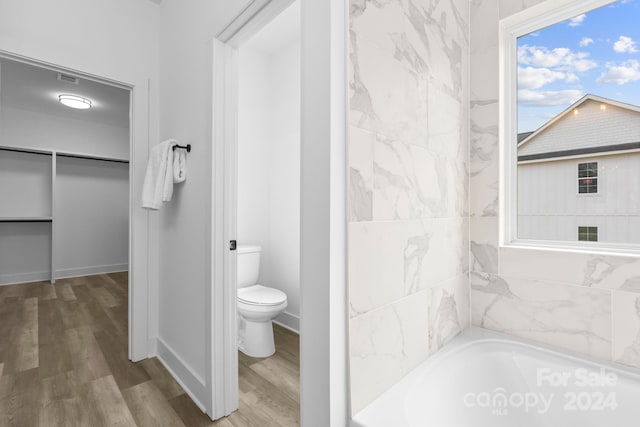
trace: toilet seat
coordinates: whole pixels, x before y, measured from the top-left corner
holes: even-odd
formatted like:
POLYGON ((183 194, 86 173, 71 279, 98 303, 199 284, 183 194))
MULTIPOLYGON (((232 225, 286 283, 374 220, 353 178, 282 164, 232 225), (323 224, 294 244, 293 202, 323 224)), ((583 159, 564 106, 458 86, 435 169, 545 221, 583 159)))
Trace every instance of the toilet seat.
POLYGON ((275 306, 286 302, 287 298, 286 294, 280 290, 260 285, 255 285, 244 288, 237 289, 237 300, 248 305, 261 306, 275 306))

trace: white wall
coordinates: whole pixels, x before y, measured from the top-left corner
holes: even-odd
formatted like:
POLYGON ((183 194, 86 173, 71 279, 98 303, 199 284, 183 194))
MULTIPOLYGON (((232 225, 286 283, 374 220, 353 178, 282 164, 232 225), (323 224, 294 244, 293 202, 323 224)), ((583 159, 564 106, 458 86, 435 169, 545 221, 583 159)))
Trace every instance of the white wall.
POLYGON ((52 194, 51 190, 52 180, 52 156, 41 154, 14 152, 6 150, 0 150, 0 193, 3 201, 0 205, 0 217, 50 217, 52 213, 52 194))
POLYGON ((273 107, 271 111, 272 123, 271 131, 270 170, 270 240, 269 281, 288 295, 288 306, 285 312, 295 317, 281 316, 278 320, 298 331, 300 311, 300 274, 299 270, 300 250, 300 44, 298 40, 271 57, 270 62, 271 71, 270 75, 271 83, 270 103, 273 107))
POLYGON ((112 157, 123 159, 129 159, 129 128, 74 119, 38 112, 14 108, 2 102, 0 106, 0 138, 3 144, 28 148, 40 148, 91 154, 99 156, 112 157))
POLYGON ((44 2, 36 0, 0 0, 0 50, 133 85, 132 121, 133 153, 132 162, 136 172, 131 176, 134 193, 131 200, 134 204, 132 230, 133 251, 130 278, 133 285, 131 296, 133 308, 132 317, 133 333, 131 355, 135 360, 148 356, 149 342, 157 334, 155 307, 155 283, 157 279, 156 227, 154 222, 149 223, 149 214, 138 206, 145 171, 149 147, 157 141, 158 71, 159 5, 143 0, 100 0, 89 2, 81 0, 63 0, 56 2, 44 2), (67 26, 61 24, 69 19, 71 13, 75 21, 88 30, 79 35, 77 25, 67 26), (150 301, 145 297, 150 293, 150 301))
POLYGON ((67 277, 126 270, 128 266, 128 224, 129 164, 57 156, 57 166, 54 223, 56 234, 56 277, 67 277))
POLYGON ((240 49, 239 60, 238 209, 238 240, 240 244, 259 244, 263 247, 260 283, 284 291, 288 298, 288 307, 277 321, 295 330, 299 329, 299 297, 300 179, 300 41, 293 41, 282 48, 266 53, 246 47, 240 49))
POLYGON ((238 57, 238 175, 237 239, 239 244, 257 244, 262 246, 260 280, 264 283, 267 278, 268 263, 270 258, 269 235, 270 164, 271 136, 270 112, 272 107, 270 101, 269 61, 267 55, 258 51, 251 51, 245 48, 240 51, 238 57))
POLYGON ((175 189, 172 203, 166 204, 160 212, 159 267, 159 353, 203 408, 207 398, 207 377, 212 367, 207 365, 207 348, 205 303, 208 289, 211 285, 211 254, 208 250, 212 217, 208 208, 211 204, 212 145, 212 40, 228 21, 245 6, 247 2, 237 2, 201 0, 186 2, 175 0, 164 0, 161 7, 160 60, 161 81, 160 88, 162 101, 160 115, 160 138, 176 138, 182 143, 192 143, 192 150, 187 159, 189 168, 187 181, 175 189))
POLYGON ((640 167, 640 153, 621 154, 562 160, 522 163, 518 164, 518 237, 528 239, 543 239, 567 241, 578 241, 578 226, 598 226, 598 242, 637 244, 640 240, 640 182, 637 178, 640 167), (578 163, 598 162, 598 193, 586 194, 578 194, 578 163))

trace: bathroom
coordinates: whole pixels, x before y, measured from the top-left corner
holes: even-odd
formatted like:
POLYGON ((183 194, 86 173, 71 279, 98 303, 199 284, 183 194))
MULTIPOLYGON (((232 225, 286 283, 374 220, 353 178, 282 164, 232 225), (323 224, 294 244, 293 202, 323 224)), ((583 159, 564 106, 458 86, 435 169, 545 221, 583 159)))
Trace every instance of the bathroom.
MULTIPOLYGON (((504 165, 500 145, 504 108, 500 75, 500 20, 574 7, 576 16, 607 2, 558 0, 474 0, 387 2, 300 0, 301 68, 299 180, 286 179, 286 184, 299 183, 299 242, 297 250, 299 270, 298 312, 293 288, 282 288, 289 304, 277 322, 294 329, 299 315, 300 347, 300 425, 344 427, 353 421, 365 425, 362 412, 424 362, 437 361, 452 339, 478 326, 576 355, 614 363, 632 350, 640 329, 636 306, 640 265, 637 255, 505 247, 504 165)), ((132 87, 132 192, 139 194, 148 154, 155 143, 170 137, 192 145, 188 179, 168 206, 155 215, 134 211, 132 270, 135 300, 130 337, 133 361, 159 355, 187 393, 178 403, 216 418, 225 415, 223 382, 226 359, 220 356, 216 325, 226 313, 214 305, 222 294, 219 273, 212 262, 220 244, 229 244, 210 230, 216 213, 223 210, 213 175, 220 173, 215 138, 218 126, 211 113, 221 96, 211 77, 216 69, 211 41, 250 4, 257 9, 268 2, 245 1, 101 0, 89 7, 81 0, 65 0, 54 5, 36 0, 5 0, 0 3, 0 50, 128 84, 132 87), (85 32, 65 25, 70 10, 85 32)), ((291 243, 268 237, 242 236, 240 209, 237 242, 263 246, 264 265, 258 282, 277 288, 271 264, 291 243)), ((440 395, 415 395, 417 400, 440 403, 440 395)), ((498 375, 487 391, 506 386, 498 375)), ((635 425, 627 418, 613 425, 635 425)), ((620 56, 617 62, 634 60, 632 56, 620 56)))

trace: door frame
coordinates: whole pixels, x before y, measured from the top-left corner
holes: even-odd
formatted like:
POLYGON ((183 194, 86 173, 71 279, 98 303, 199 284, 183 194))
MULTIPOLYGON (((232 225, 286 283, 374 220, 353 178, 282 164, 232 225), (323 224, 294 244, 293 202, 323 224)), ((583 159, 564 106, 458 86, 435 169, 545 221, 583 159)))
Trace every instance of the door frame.
MULTIPOLYGON (((71 75, 127 90, 130 94, 129 109, 129 185, 128 232, 128 358, 135 362, 149 357, 150 344, 148 335, 149 321, 149 311, 148 302, 149 296, 147 267, 149 260, 148 242, 149 234, 149 215, 137 211, 137 188, 142 186, 135 177, 138 170, 136 163, 141 161, 142 153, 145 153, 144 163, 148 154, 148 140, 149 86, 148 81, 135 84, 123 82, 85 72, 66 66, 47 62, 0 49, 0 57, 46 69, 71 75), (136 149, 137 141, 144 141, 144 146, 144 150, 136 149)), ((52 271, 52 278, 55 278, 55 271, 52 271)), ((52 239, 54 233, 52 224, 52 239)), ((52 270, 56 267, 52 263, 52 270)))
MULTIPOLYGON (((300 338, 300 407, 301 425, 344 427, 349 421, 347 266, 347 92, 348 1, 344 0, 297 0, 301 2, 301 180, 300 293, 301 307, 300 338)), ((212 112, 211 205, 207 207, 211 223, 208 253, 212 258, 206 297, 207 412, 213 420, 228 415, 238 408, 237 336, 236 315, 237 307, 235 283, 236 254, 229 250, 229 241, 236 238, 237 146, 237 126, 238 82, 237 47, 296 0, 252 0, 211 42, 212 56, 212 112)))
POLYGON ((212 41, 213 71, 212 91, 213 107, 212 132, 213 146, 211 162, 212 167, 211 202, 210 211, 213 225, 210 236, 213 259, 209 273, 211 280, 207 298, 207 336, 212 341, 207 347, 207 404, 207 412, 213 420, 229 415, 238 408, 237 310, 236 275, 237 253, 230 249, 230 241, 237 239, 237 157, 238 133, 238 49, 244 41, 251 37, 296 0, 256 0, 251 3, 224 28, 212 41))

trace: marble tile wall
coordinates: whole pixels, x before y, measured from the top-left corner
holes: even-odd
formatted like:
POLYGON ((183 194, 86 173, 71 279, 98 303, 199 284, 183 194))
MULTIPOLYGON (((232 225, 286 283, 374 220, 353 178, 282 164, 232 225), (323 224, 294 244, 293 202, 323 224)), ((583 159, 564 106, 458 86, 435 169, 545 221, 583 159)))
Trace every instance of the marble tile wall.
POLYGON ((498 248, 498 20, 542 2, 540 0, 471 0, 470 25, 471 100, 470 105, 470 250, 471 282, 470 298, 473 324, 573 350, 595 357, 640 367, 640 259, 620 256, 599 256, 579 253, 555 252, 527 249, 498 248))
POLYGON ((470 324, 469 296, 469 0, 350 0, 349 120, 349 256, 350 338, 352 411, 356 413, 470 324))

